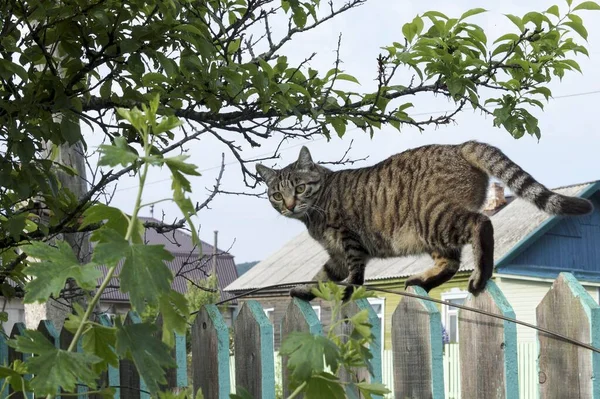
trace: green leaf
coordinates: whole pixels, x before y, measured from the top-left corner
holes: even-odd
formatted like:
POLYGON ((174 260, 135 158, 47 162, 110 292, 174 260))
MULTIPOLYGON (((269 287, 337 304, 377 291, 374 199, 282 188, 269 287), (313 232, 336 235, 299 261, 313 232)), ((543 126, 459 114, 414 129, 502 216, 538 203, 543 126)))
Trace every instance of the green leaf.
POLYGON ((109 166, 113 167, 119 165, 119 164, 125 167, 137 161, 139 156, 128 149, 126 138, 119 136, 114 138, 114 145, 102 145, 98 148, 102 154, 98 163, 101 166, 109 166))
POLYGON ((173 367, 176 365, 170 354, 168 346, 163 343, 155 336, 157 329, 155 325, 148 323, 143 323, 126 325, 122 325, 119 319, 117 319, 116 347, 115 348, 120 358, 127 357, 133 361, 141 377, 146 383, 148 390, 152 393, 156 393, 159 389, 159 384, 165 384, 166 382, 164 367, 173 367))
POLYGON ((74 117, 68 114, 62 116, 61 123, 61 133, 64 139, 71 145, 81 140, 82 139, 80 126, 78 120, 73 120, 74 117))
POLYGON ((360 84, 358 80, 355 77, 348 74, 341 73, 339 74, 338 74, 336 78, 337 80, 341 80, 350 81, 355 83, 360 84))
POLYGON ((140 313, 142 313, 147 305, 152 306, 156 305, 160 296, 170 292, 173 275, 164 262, 173 260, 173 255, 169 252, 165 250, 163 245, 155 245, 131 244, 128 250, 125 261, 120 273, 121 285, 121 291, 125 293, 129 293, 130 299, 134 309, 140 313))
POLYGON ((29 390, 29 381, 25 380, 23 375, 26 371, 24 366, 19 359, 9 365, 13 368, 9 368, 4 366, 0 366, 0 378, 6 381, 10 386, 14 392, 21 392, 29 390), (22 374, 17 370, 22 369, 22 374))
POLYGON ((557 17, 560 17, 559 10, 558 6, 557 5, 553 5, 547 9, 546 13, 551 14, 557 17))
POLYGON ((591 1, 585 1, 574 7, 573 11, 582 10, 600 10, 600 6, 597 2, 591 1))
POLYGON ((187 328, 187 322, 189 314, 188 302, 185 296, 176 291, 171 290, 168 295, 163 295, 160 300, 159 309, 163 317, 162 340, 171 347, 174 345, 174 331, 181 335, 185 335, 187 328))
POLYGON ((528 93, 535 94, 542 94, 545 98, 547 101, 552 95, 551 90, 545 87, 539 87, 529 91, 528 93))
POLYGON ((441 18, 447 20, 449 19, 446 15, 438 11, 428 11, 424 13, 423 16, 431 18, 441 18))
POLYGON ((499 37, 499 38, 494 41, 494 45, 495 44, 502 41, 508 41, 515 42, 519 40, 519 35, 513 33, 509 33, 499 37))
POLYGON ((306 393, 305 398, 317 398, 340 399, 347 399, 344 390, 337 377, 328 373, 322 373, 311 378, 307 382, 306 393))
POLYGON ((97 287, 97 279, 101 276, 101 272, 93 264, 81 265, 75 256, 71 247, 65 241, 57 241, 56 248, 41 242, 34 242, 30 245, 25 247, 26 252, 30 257, 38 259, 30 261, 30 266, 26 268, 24 272, 26 275, 35 276, 36 278, 27 283, 24 303, 45 302, 52 295, 57 298, 64 287, 67 279, 72 278, 77 282, 78 286, 86 290, 91 290, 97 287))
POLYGON ((410 22, 412 23, 407 23, 403 25, 402 30, 402 32, 404 36, 409 43, 413 43, 412 42, 414 38, 417 33, 417 27, 414 23, 410 22))
MULTIPOLYGON (((105 227, 117 231, 121 237, 125 237, 129 221, 129 220, 125 213, 119 209, 101 203, 97 203, 86 210, 83 214, 83 220, 81 224, 82 229, 92 224, 103 223, 105 227)), ((94 237, 97 232, 92 235, 92 240, 97 241, 94 237)))
POLYGON ((31 382, 31 386, 35 391, 37 395, 47 395, 54 394, 61 388, 69 392, 75 390, 77 383, 81 382, 90 387, 95 387, 97 374, 93 372, 92 366, 102 360, 93 354, 72 352, 56 348, 40 331, 27 330, 23 336, 17 336, 15 340, 9 341, 9 345, 23 353, 30 353, 36 355, 28 358, 25 363, 28 369, 34 376, 31 382))
POLYGON ((487 10, 483 8, 476 8, 469 10, 462 14, 459 20, 460 21, 472 16, 486 12, 487 12, 487 10))
POLYGON ((117 355, 114 350, 116 342, 116 328, 104 326, 96 323, 91 323, 91 327, 87 328, 82 337, 82 347, 84 352, 93 354, 99 357, 103 361, 98 364, 99 367, 95 370, 98 372, 106 368, 106 364, 109 364, 114 367, 118 367, 119 364, 117 355))
POLYGON ((193 164, 184 162, 184 161, 190 157, 186 155, 180 155, 164 159, 165 164, 169 167, 169 169, 173 172, 177 171, 188 175, 198 176, 202 175, 196 170, 197 166, 193 164))
POLYGON ((365 399, 372 399, 372 395, 377 395, 382 396, 391 392, 384 384, 378 383, 373 383, 359 382, 354 385, 359 388, 360 391, 363 395, 365 399))
POLYGON ((522 33, 525 29, 524 24, 520 17, 510 14, 506 14, 506 17, 510 19, 519 29, 522 33))
POLYGON ((345 120, 339 117, 336 117, 331 120, 331 124, 334 128, 339 137, 343 137, 346 131, 346 125, 345 120))
POLYGON ((303 28, 306 24, 307 20, 307 16, 304 10, 300 7, 294 7, 293 12, 293 20, 295 24, 298 28, 303 28))
POLYGON ((572 21, 568 21, 563 23, 563 24, 568 26, 570 27, 576 32, 584 39, 587 40, 588 34, 587 30, 582 24, 572 21))
POLYGON ((298 382, 307 380, 312 374, 321 372, 325 370, 325 362, 334 371, 336 371, 341 360, 341 356, 339 348, 332 341, 325 337, 318 335, 314 335, 307 332, 291 332, 281 345, 280 353, 283 355, 289 355, 288 362, 288 368, 292 371, 291 375, 294 380, 298 382))

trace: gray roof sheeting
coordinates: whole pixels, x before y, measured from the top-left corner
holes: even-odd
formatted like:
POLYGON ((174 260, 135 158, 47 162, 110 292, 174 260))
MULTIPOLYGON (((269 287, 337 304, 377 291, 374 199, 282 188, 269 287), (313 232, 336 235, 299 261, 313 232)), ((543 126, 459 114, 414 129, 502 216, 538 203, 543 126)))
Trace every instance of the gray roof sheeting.
MULTIPOLYGON (((250 270, 224 289, 228 291, 235 292, 273 285, 312 280, 328 259, 328 255, 321 245, 309 236, 308 232, 303 232, 285 244, 281 249, 256 265, 250 270)), ((550 216, 523 199, 517 198, 491 217, 494 228, 495 244, 494 258, 496 262, 508 252, 523 238, 533 231, 550 216)), ((380 259, 374 259, 367 263, 365 280, 377 280, 406 277, 425 270, 433 265, 431 258, 427 255, 380 259)), ((463 249, 461 266, 460 271, 469 271, 474 269, 472 250, 470 244, 463 249)), ((553 191, 566 195, 575 196, 594 183, 586 183, 556 189, 553 191)))
MULTIPOLYGON (((184 231, 178 230, 161 235, 151 228, 146 230, 145 241, 148 245, 163 244, 166 250, 173 254, 174 260, 165 263, 175 276, 171 287, 181 293, 187 292, 188 279, 197 282, 204 279, 212 273, 212 265, 211 256, 213 252, 213 246, 201 241, 202 245, 202 257, 198 248, 193 245, 191 236, 184 231)), ((228 299, 232 297, 232 293, 224 292, 224 288, 238 278, 233 256, 227 252, 217 249, 217 276, 222 299, 228 299)), ((118 290, 119 281, 113 278, 107 290, 103 294, 100 300, 112 302, 129 302, 129 295, 118 290)), ((108 269, 104 266, 99 267, 103 274, 99 282, 105 277, 108 269)), ((140 218, 146 221, 159 221, 151 218, 140 218)), ((118 274, 121 266, 116 269, 118 274)))

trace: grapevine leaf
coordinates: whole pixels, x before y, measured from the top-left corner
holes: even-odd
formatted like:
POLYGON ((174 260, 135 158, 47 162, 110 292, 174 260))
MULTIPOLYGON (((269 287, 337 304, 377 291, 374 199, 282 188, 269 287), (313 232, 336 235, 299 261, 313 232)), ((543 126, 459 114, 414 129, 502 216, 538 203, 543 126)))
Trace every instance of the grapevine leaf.
POLYGON ((57 298, 64 287, 67 279, 72 278, 77 282, 78 286, 86 290, 91 290, 95 288, 97 283, 97 279, 101 276, 101 272, 97 269, 93 263, 82 265, 75 256, 71 247, 65 241, 58 241, 55 248, 43 242, 33 242, 26 250, 29 256, 37 259, 31 261, 30 266, 25 269, 24 273, 36 278, 27 283, 24 303, 32 303, 37 301, 44 302, 53 294, 57 298))
POLYGON ((148 323, 144 323, 125 325, 122 324, 119 319, 116 319, 117 330, 116 335, 116 351, 120 358, 125 357, 133 361, 141 377, 145 381, 150 392, 155 393, 159 390, 159 384, 165 384, 166 382, 164 367, 172 368, 176 366, 174 361, 169 352, 169 348, 155 336, 157 329, 155 325, 148 323))
POLYGON ((9 345, 13 347, 18 351, 24 353, 30 353, 36 355, 28 358, 25 363, 28 369, 34 376, 30 383, 37 396, 54 394, 61 388, 67 391, 73 391, 79 381, 93 388, 96 384, 97 374, 93 372, 92 366, 102 360, 98 357, 89 353, 68 352, 57 348, 39 331, 27 330, 23 336, 17 336, 15 340, 9 341, 9 345))

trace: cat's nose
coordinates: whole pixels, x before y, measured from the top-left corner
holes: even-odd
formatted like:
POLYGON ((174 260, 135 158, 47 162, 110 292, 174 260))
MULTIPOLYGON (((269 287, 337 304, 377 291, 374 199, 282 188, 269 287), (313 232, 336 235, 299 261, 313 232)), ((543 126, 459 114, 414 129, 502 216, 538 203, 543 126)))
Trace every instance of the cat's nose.
POLYGON ((290 200, 292 201, 285 201, 285 205, 288 210, 292 211, 295 207, 295 200, 290 200))

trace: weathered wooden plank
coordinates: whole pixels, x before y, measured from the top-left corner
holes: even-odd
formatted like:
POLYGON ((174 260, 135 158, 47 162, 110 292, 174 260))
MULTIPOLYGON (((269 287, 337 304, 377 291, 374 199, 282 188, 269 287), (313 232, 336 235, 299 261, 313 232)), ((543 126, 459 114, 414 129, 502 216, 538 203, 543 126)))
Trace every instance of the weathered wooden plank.
MULTIPOLYGON (((516 324, 493 317, 461 309, 458 316, 459 322, 459 332, 461 383, 461 397, 466 398, 497 398, 518 399, 519 395, 518 382, 518 368, 516 324)), ((515 317, 513 309, 497 286, 493 281, 488 281, 486 288, 483 292, 476 296, 469 295, 464 305, 513 318, 515 317)))
MULTIPOLYGON (((444 398, 443 349, 440 312, 431 301, 410 297, 403 297, 392 316, 392 340, 394 383, 394 397, 412 399, 429 398, 433 399, 444 398)), ((407 292, 427 297, 427 293, 422 287, 407 287, 407 292)))
MULTIPOLYGON (((346 303, 342 308, 341 315, 342 318, 349 318, 361 311, 366 310, 368 313, 368 318, 369 322, 372 326, 372 332, 374 339, 370 346, 371 353, 373 357, 371 360, 373 375, 365 368, 357 368, 349 370, 340 369, 339 376, 340 380, 345 382, 356 381, 382 382, 382 372, 381 367, 382 363, 381 354, 381 324, 379 319, 366 298, 346 303)), ((352 334, 353 327, 351 323, 341 323, 338 328, 338 333, 343 337, 348 337, 352 334)), ((358 391, 353 394, 360 397, 358 391)))
MULTIPOLYGON (((539 351, 538 366, 541 398, 600 398, 600 380, 597 376, 600 372, 600 354, 559 339, 545 333, 538 332, 539 351)), ((575 278, 571 273, 561 273, 536 309, 537 322, 538 326, 600 348, 600 307, 575 278)))
MULTIPOLYGON (((323 332, 322 327, 314 310, 309 302, 303 301, 295 297, 289 304, 285 313, 281 321, 281 342, 283 343, 287 337, 292 332, 308 332, 314 335, 321 335, 323 332)), ((283 397, 288 397, 292 392, 289 388, 289 373, 287 366, 288 356, 282 356, 282 375, 283 397)), ((299 399, 304 395, 297 395, 299 399)))
POLYGON ((206 305, 199 312, 192 327, 192 357, 193 387, 195 393, 201 389, 205 398, 229 399, 230 390, 229 345, 229 332, 222 315, 215 305, 206 305))
POLYGON ((247 390, 254 398, 275 399, 274 359, 273 338, 273 327, 263 311, 261 306, 257 301, 251 300, 243 304, 234 324, 234 341, 235 359, 236 387, 241 387, 247 390))
MULTIPOLYGON (((27 354, 16 351, 14 348, 10 347, 8 349, 8 360, 9 364, 13 363, 14 361, 19 360, 25 362, 32 354, 27 354)), ((11 339, 24 335, 26 328, 24 323, 19 322, 14 324, 10 336, 11 339)), ((25 394, 21 392, 14 392, 11 387, 9 390, 12 399, 33 399, 33 393, 29 392, 25 394)), ((24 379, 29 380, 33 377, 30 375, 26 375, 24 379)))

